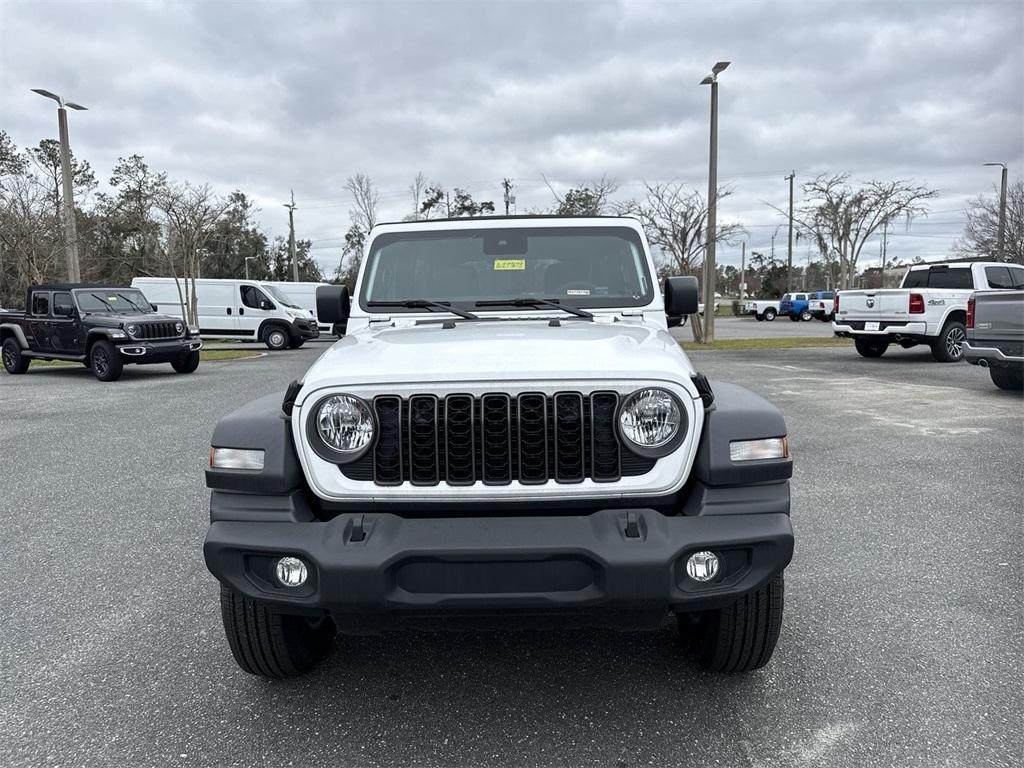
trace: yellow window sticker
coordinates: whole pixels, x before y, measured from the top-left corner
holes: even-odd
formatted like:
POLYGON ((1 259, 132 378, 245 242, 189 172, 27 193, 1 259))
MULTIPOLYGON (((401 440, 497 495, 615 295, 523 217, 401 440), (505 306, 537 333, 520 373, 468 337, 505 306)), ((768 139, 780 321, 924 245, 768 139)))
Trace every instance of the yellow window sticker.
POLYGON ((525 259, 495 259, 493 269, 496 271, 525 271, 525 259))

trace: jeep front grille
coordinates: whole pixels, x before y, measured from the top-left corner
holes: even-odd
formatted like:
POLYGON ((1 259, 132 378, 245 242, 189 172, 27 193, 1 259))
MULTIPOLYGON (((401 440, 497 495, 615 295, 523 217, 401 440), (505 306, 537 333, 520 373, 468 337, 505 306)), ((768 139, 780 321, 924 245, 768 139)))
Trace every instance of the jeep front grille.
POLYGON ((181 334, 175 328, 175 322, 162 322, 148 322, 138 324, 139 332, 135 335, 135 339, 146 340, 178 338, 181 334))
POLYGON ((541 484, 553 480, 560 483, 578 483, 588 479, 598 482, 613 482, 624 476, 642 475, 651 470, 656 461, 634 455, 621 447, 614 428, 619 396, 616 392, 562 392, 551 396, 541 393, 468 395, 456 394, 441 398, 423 393, 404 398, 393 395, 378 396, 372 401, 378 424, 378 435, 372 450, 355 462, 339 466, 349 479, 371 481, 382 486, 395 486, 407 482, 419 486, 488 484, 505 485, 515 481, 525 484, 541 484))

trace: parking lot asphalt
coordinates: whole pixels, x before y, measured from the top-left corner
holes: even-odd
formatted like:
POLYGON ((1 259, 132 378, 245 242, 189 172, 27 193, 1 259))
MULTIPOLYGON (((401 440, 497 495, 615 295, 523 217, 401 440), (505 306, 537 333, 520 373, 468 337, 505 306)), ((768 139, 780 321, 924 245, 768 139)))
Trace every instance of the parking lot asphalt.
MULTIPOLYGON (((803 337, 833 337, 832 323, 815 320, 794 322, 787 317, 779 317, 772 321, 758 321, 752 316, 715 316, 715 339, 749 339, 803 337)), ((673 336, 682 341, 693 341, 693 335, 689 324, 671 330, 673 336)))
POLYGON ((305 678, 276 684, 248 676, 235 667, 221 630, 216 584, 201 560, 208 499, 202 477, 215 420, 252 398, 284 388, 326 347, 320 344, 249 360, 205 362, 193 376, 176 375, 166 366, 129 369, 117 384, 99 384, 83 367, 39 368, 17 378, 0 373, 0 453, 2 460, 0 591, 0 764, 16 766, 382 766, 578 765, 611 766, 1017 766, 1021 759, 1022 622, 1021 618, 1024 401, 994 388, 982 369, 933 363, 926 351, 898 351, 868 362, 846 348, 694 353, 694 364, 711 378, 744 383, 784 408, 795 458, 792 505, 797 554, 787 573, 786 612, 778 649, 766 669, 739 678, 706 674, 679 653, 671 624, 656 633, 528 632, 503 634, 403 634, 338 639, 332 658, 305 678))

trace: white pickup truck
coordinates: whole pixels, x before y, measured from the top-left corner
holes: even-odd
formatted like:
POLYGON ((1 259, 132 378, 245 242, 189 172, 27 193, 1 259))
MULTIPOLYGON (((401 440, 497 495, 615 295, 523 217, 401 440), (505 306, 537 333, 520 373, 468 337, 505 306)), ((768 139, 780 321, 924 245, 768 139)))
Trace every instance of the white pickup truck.
POLYGON ((744 314, 753 314, 758 321, 773 321, 778 315, 780 311, 780 300, 775 299, 773 300, 750 300, 746 301, 743 307, 744 314))
POLYGON ((843 291, 836 295, 834 329, 836 336, 854 339, 858 353, 867 358, 881 357, 892 342, 908 348, 921 344, 929 344, 934 358, 941 362, 959 362, 963 356, 961 345, 965 338, 968 299, 974 291, 1001 289, 1004 283, 1024 285, 1024 267, 997 262, 975 262, 910 266, 899 289, 887 289, 843 291))

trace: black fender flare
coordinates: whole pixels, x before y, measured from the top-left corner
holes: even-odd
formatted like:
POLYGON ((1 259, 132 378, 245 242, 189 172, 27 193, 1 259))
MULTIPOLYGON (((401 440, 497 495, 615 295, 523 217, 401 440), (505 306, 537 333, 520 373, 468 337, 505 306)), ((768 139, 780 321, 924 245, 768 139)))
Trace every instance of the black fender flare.
POLYGON ((22 349, 28 350, 29 346, 23 330, 19 325, 12 323, 4 323, 0 325, 0 344, 8 338, 14 338, 22 349))
POLYGON ((269 318, 262 321, 257 330, 256 340, 261 341, 265 341, 266 335, 271 327, 278 326, 285 332, 291 341, 294 337, 294 331, 290 324, 279 318, 269 318))

